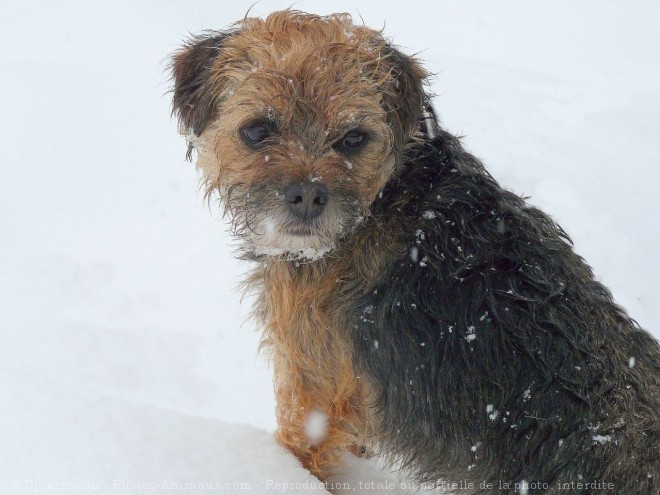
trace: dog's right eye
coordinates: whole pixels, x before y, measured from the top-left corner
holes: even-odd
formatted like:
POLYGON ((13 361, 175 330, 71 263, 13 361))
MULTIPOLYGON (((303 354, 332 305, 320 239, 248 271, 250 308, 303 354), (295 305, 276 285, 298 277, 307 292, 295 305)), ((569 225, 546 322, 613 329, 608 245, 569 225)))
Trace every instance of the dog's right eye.
POLYGON ((356 153, 362 149, 366 145, 369 140, 368 134, 358 129, 354 129, 345 134, 342 138, 333 145, 333 148, 337 151, 345 155, 351 155, 356 153))
POLYGON ((248 125, 242 128, 240 132, 247 145, 256 149, 264 147, 268 138, 273 134, 271 128, 268 124, 261 122, 256 122, 248 125))

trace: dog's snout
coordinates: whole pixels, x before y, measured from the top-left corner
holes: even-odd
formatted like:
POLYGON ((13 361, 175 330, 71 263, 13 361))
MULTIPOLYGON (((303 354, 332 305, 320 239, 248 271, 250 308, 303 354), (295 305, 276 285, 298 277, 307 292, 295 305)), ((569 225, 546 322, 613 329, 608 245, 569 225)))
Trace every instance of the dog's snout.
POLYGON ((295 182, 288 185, 285 191, 285 197, 289 210, 298 217, 304 220, 310 220, 319 216, 322 212, 328 200, 328 189, 324 185, 316 183, 308 183, 295 182))

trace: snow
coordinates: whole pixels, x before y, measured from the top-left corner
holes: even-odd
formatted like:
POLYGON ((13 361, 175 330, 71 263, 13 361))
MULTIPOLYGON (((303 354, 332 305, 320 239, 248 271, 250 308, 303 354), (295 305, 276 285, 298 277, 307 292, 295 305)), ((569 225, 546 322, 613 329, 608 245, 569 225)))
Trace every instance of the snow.
MULTIPOLYGON (((273 493, 322 493, 328 492, 296 459, 273 441, 275 420, 271 373, 264 357, 257 354, 259 335, 248 317, 251 299, 241 299, 236 286, 249 267, 232 258, 234 247, 216 204, 205 204, 194 167, 184 160, 186 145, 170 116, 166 58, 190 32, 222 27, 244 16, 252 2, 127 2, 72 2, 5 2, 0 20, 1 167, 0 184, 0 438, 0 493, 11 488, 105 493, 185 490, 208 491, 218 482, 226 492, 273 493)), ((455 2, 401 6, 399 1, 362 1, 357 11, 352 1, 337 0, 331 10, 351 12, 356 21, 380 28, 408 53, 417 53, 431 72, 437 112, 447 129, 467 137, 463 140, 499 181, 554 216, 573 238, 577 249, 619 301, 641 325, 660 337, 660 302, 656 297, 660 268, 657 262, 659 197, 660 68, 656 62, 660 5, 654 0, 559 2, 531 6, 522 0, 455 2)), ((401 482, 376 460, 349 458, 337 481, 372 492, 386 493, 401 482)), ((290 6, 289 1, 263 0, 252 7, 251 16, 290 6)), ((303 0, 295 8, 320 13, 330 13, 321 1, 303 0)))
POLYGON ((409 253, 410 255, 410 257, 413 263, 417 263, 418 262, 419 252, 419 248, 416 246, 412 246, 409 253))
POLYGON ((315 445, 323 441, 327 435, 328 425, 328 416, 325 412, 315 409, 308 414, 304 424, 304 432, 310 444, 315 445))
POLYGON ((597 443, 604 444, 608 442, 612 439, 610 435, 594 435, 592 438, 594 443, 597 443))

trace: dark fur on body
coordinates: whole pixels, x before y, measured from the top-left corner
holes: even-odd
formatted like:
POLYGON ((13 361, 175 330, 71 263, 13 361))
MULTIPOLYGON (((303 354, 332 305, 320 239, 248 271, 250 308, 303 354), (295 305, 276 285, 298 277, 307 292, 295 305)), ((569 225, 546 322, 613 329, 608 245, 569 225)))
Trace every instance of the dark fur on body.
POLYGON ((241 254, 257 262, 247 285, 259 293, 255 312, 264 330, 264 345, 273 353, 279 439, 319 478, 329 478, 343 451, 363 452, 362 444, 403 464, 416 479, 474 482, 460 493, 515 493, 515 483, 530 482, 528 493, 602 493, 660 495, 660 345, 626 315, 572 247, 567 235, 545 214, 499 186, 478 161, 462 149, 459 140, 438 128, 434 140, 419 130, 425 72, 416 60, 396 50, 380 33, 352 23, 346 14, 323 17, 285 10, 261 19, 245 19, 228 31, 206 33, 189 41, 173 58, 174 93, 173 110, 197 155, 208 193, 218 192, 241 245, 241 254), (292 216, 284 200, 288 184, 323 182, 330 198, 322 214, 309 223, 292 216), (265 121, 274 130, 263 147, 249 147, 240 136, 248 122, 265 121), (368 134, 368 144, 348 157, 334 145, 356 127, 368 134), (324 413, 329 423, 324 439, 310 439, 304 424, 314 411, 324 413), (574 487, 579 483, 614 483, 614 488, 574 487), (305 258, 307 247, 319 256, 305 258), (304 226, 306 237, 294 231, 304 226))
MULTIPOLYGON (((474 157, 464 151, 457 139, 444 132, 432 142, 413 141, 406 151, 403 172, 389 182, 372 209, 375 221, 395 215, 408 243, 400 258, 384 271, 380 282, 345 304, 351 306, 357 372, 369 377, 377 397, 376 407, 380 417, 379 439, 386 451, 398 454, 423 479, 434 480, 438 478, 494 482, 495 488, 477 493, 502 493, 497 482, 545 482, 554 494, 557 482, 604 480, 615 484, 615 494, 660 494, 660 348, 656 340, 640 328, 612 300, 610 292, 594 278, 591 269, 572 249, 567 235, 548 216, 499 186, 474 157)), ((601 493, 597 489, 569 493, 601 493)))

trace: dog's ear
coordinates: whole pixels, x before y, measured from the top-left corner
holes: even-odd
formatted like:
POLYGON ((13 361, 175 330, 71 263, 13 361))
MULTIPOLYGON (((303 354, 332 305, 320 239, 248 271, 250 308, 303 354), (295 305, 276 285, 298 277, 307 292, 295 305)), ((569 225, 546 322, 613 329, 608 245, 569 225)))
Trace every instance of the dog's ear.
POLYGON ((191 131, 198 137, 210 122, 215 110, 215 94, 213 85, 210 78, 214 62, 221 52, 223 43, 237 31, 227 31, 225 32, 206 32, 201 35, 193 37, 180 49, 173 54, 170 67, 174 84, 173 93, 172 114, 176 116, 178 120, 180 133, 186 134, 191 131))
POLYGON ((396 149, 401 151, 407 141, 418 127, 425 95, 424 84, 428 74, 415 59, 402 53, 387 42, 381 49, 381 53, 390 67, 391 75, 389 87, 385 88, 383 99, 383 105, 387 113, 389 123, 392 127, 396 149))

